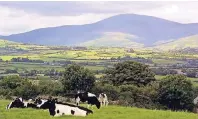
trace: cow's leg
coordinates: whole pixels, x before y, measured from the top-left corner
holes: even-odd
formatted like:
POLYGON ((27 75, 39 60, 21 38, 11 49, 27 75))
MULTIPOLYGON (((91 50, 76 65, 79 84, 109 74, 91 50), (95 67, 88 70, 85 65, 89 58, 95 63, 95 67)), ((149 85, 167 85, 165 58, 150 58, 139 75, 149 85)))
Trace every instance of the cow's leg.
POLYGON ((90 104, 88 104, 87 107, 88 109, 90 106, 90 104))
POLYGON ((107 100, 106 105, 107 107, 109 103, 109 102, 107 100))
POLYGON ((74 100, 76 101, 76 105, 79 106, 80 100, 80 98, 78 97, 74 100))

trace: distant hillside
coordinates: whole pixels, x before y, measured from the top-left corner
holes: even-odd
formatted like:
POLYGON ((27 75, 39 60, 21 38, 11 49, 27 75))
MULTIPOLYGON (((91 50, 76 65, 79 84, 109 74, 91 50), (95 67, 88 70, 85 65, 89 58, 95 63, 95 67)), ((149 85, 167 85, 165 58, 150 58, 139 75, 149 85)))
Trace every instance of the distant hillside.
POLYGON ((117 15, 92 24, 80 25, 65 25, 67 26, 54 27, 38 29, 24 33, 10 35, 8 36, 0 36, 0 38, 12 41, 25 43, 29 43, 45 45, 64 45, 68 46, 75 45, 90 45, 92 44, 98 46, 121 46, 121 47, 125 46, 129 46, 133 47, 140 44, 146 46, 151 46, 155 44, 163 43, 169 41, 173 39, 177 39, 198 34, 198 24, 182 24, 175 22, 170 21, 155 17, 142 15, 130 14, 124 14, 120 15, 117 15), (119 39, 119 34, 125 34, 126 37, 131 35, 137 37, 137 39, 129 38, 122 38, 117 41, 117 35, 119 39), (113 33, 111 38, 105 34, 110 32, 113 33), (123 44, 120 44, 120 41, 123 41, 123 44))
POLYGON ((79 44, 81 46, 89 46, 102 47, 100 46, 109 47, 107 46, 116 47, 126 47, 141 48, 145 45, 140 43, 134 42, 138 40, 138 37, 133 35, 127 34, 116 32, 106 32, 103 34, 104 35, 100 37, 86 42, 79 44))
POLYGON ((157 49, 158 49, 166 51, 171 50, 178 50, 185 49, 194 48, 198 48, 198 35, 192 35, 194 36, 190 36, 188 37, 182 38, 166 43, 159 45, 157 45, 152 48, 157 49))
POLYGON ((9 44, 9 46, 13 45, 17 45, 21 43, 19 43, 11 41, 5 40, 0 39, 0 47, 7 47, 9 44))
POLYGON ((20 43, 6 40, 0 39, 0 49, 3 50, 20 50, 18 49, 22 50, 26 50, 39 49, 50 49, 46 46, 38 45, 28 44, 20 43))

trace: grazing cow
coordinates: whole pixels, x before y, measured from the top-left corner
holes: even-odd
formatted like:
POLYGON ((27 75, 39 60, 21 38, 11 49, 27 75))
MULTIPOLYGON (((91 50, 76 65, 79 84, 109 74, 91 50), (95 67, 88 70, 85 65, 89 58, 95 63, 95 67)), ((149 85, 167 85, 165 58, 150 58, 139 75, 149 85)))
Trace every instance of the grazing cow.
POLYGON ((10 102, 11 103, 7 105, 6 109, 17 108, 26 108, 30 107, 33 108, 37 108, 35 104, 23 101, 23 99, 21 98, 16 98, 14 101, 10 102))
POLYGON ((106 94, 105 93, 101 93, 100 95, 99 93, 99 100, 101 104, 102 107, 102 105, 107 106, 109 102, 108 103, 108 98, 106 94))
POLYGON ((80 93, 78 92, 75 96, 75 100, 78 107, 80 101, 83 102, 87 102, 89 107, 89 103, 91 105, 96 105, 96 106, 99 110, 100 106, 100 103, 95 94, 89 93, 90 92, 80 93))
POLYGON ((54 99, 49 99, 46 103, 45 101, 46 107, 48 107, 50 115, 53 116, 71 115, 78 116, 85 116, 89 114, 90 114, 94 113, 90 110, 86 108, 70 104, 66 103, 58 102, 54 99))

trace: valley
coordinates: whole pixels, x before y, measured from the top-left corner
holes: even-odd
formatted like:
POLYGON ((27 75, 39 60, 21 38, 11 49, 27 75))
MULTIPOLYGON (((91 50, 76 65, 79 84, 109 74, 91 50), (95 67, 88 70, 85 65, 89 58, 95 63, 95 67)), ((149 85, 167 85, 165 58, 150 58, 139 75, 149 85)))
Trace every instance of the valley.
POLYGON ((91 70, 95 73, 96 77, 99 78, 104 75, 103 74, 106 68, 111 68, 115 63, 124 61, 129 60, 140 62, 149 65, 153 70, 156 74, 158 79, 158 75, 165 75, 173 73, 178 74, 185 74, 196 83, 198 75, 197 74, 191 75, 193 76, 188 76, 187 71, 188 70, 196 72, 198 68, 197 60, 198 56, 196 53, 190 53, 190 54, 177 51, 160 51, 154 50, 150 48, 138 48, 114 47, 99 47, 67 46, 48 46, 28 44, 20 43, 4 40, 0 40, 0 51, 1 49, 0 58, 1 59, 0 66, 0 76, 3 77, 9 75, 19 75, 25 77, 25 76, 34 79, 42 78, 47 79, 59 79, 62 75, 61 71, 62 73, 66 65, 75 63, 85 67, 91 70), (160 68, 161 72, 157 72, 160 68))

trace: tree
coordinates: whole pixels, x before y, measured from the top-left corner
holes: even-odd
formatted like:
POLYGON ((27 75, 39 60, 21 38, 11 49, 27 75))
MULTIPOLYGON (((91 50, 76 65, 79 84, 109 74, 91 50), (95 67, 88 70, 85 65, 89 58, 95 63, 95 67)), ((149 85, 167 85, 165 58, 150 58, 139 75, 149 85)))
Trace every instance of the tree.
POLYGON ((65 92, 69 90, 72 91, 79 91, 77 90, 83 91, 87 91, 89 90, 94 86, 95 78, 94 74, 89 70, 81 66, 75 64, 71 64, 73 65, 70 65, 65 68, 64 77, 61 82, 62 82, 64 89, 65 92))
POLYGON ((18 76, 6 76, 6 78, 5 76, 1 82, 0 81, 0 86, 5 89, 14 89, 22 85, 23 85, 24 81, 23 79, 22 79, 18 76))
POLYGON ((63 87, 61 82, 52 80, 46 80, 44 79, 39 81, 39 85, 38 86, 41 93, 42 94, 55 95, 56 96, 62 93, 63 91, 63 87))
POLYGON ((154 75, 154 74, 148 67, 148 66, 137 62, 131 61, 126 61, 122 63, 115 64, 113 68, 109 68, 106 72, 106 77, 105 75, 104 79, 109 81, 115 86, 132 84, 138 86, 144 86, 151 82, 155 80, 154 75))
POLYGON ((182 75, 169 75, 162 79, 159 83, 158 98, 158 102, 162 105, 168 108, 168 109, 175 110, 191 110, 193 107, 193 86, 190 80, 186 80, 188 79, 184 76, 182 75))
POLYGON ((8 77, 4 77, 3 80, 0 81, 0 87, 1 91, 0 94, 5 95, 10 95, 21 96, 26 99, 31 98, 33 96, 39 95, 38 94, 38 88, 34 85, 27 79, 23 79, 18 76, 6 76, 8 77))
POLYGON ((18 87, 14 90, 14 95, 22 97, 25 99, 30 99, 28 98, 36 97, 39 93, 38 87, 37 86, 32 84, 32 83, 27 80, 23 83, 24 84, 18 87))

